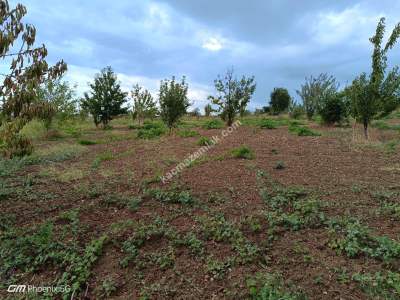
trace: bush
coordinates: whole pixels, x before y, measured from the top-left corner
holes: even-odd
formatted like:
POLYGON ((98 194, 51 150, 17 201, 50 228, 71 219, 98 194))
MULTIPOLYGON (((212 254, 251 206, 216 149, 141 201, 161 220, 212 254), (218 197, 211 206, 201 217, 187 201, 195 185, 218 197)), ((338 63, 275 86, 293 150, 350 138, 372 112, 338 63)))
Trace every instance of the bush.
POLYGON ((152 139, 158 137, 162 135, 166 132, 165 126, 161 123, 157 122, 145 122, 143 126, 143 127, 138 130, 137 137, 143 139, 152 139))
POLYGON ((218 119, 214 119, 205 123, 203 127, 205 129, 220 129, 224 127, 224 123, 220 120, 218 119))
POLYGON ((270 119, 264 119, 260 122, 260 126, 261 128, 272 129, 276 129, 277 127, 274 121, 270 119))
POLYGON ((231 152, 233 157, 236 158, 248 159, 252 159, 254 158, 254 154, 252 150, 247 146, 243 145, 244 146, 241 146, 232 150, 231 152))
POLYGON ((342 97, 338 94, 337 93, 328 96, 322 106, 318 111, 321 116, 323 123, 331 125, 332 124, 340 122, 346 117, 346 107, 342 97))

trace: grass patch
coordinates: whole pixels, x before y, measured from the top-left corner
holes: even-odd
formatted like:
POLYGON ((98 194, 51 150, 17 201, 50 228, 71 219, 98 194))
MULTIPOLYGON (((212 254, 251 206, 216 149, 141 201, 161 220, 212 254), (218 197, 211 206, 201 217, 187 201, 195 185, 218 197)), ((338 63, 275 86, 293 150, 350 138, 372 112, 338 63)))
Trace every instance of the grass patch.
POLYGON ((202 146, 208 146, 214 144, 213 140, 207 137, 202 136, 197 142, 197 145, 202 146))
POLYGON ((161 122, 145 122, 142 128, 139 129, 137 133, 137 137, 141 139, 153 139, 159 137, 165 133, 166 131, 165 125, 161 122))
POLYGON ((249 146, 244 145, 242 146, 241 146, 232 150, 231 151, 232 157, 236 158, 247 159, 254 159, 255 156, 253 150, 248 147, 249 146))
POLYGON ((199 133, 197 131, 186 129, 182 129, 184 130, 179 130, 177 134, 179 134, 177 135, 183 138, 192 137, 200 136, 199 135, 199 133))
POLYGON ((276 129, 277 127, 276 122, 274 120, 270 119, 262 119, 260 122, 260 127, 266 129, 276 129))
POLYGON ((203 126, 204 129, 220 129, 224 127, 224 122, 218 119, 212 119, 214 120, 207 121, 203 126))

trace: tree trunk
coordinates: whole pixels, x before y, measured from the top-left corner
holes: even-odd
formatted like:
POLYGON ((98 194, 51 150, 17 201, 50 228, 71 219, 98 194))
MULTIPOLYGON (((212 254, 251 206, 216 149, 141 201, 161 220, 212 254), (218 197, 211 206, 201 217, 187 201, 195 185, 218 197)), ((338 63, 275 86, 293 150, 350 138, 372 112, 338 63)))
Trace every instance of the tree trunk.
POLYGON ((368 138, 368 121, 364 120, 363 124, 364 126, 364 135, 366 140, 368 140, 369 136, 368 138))

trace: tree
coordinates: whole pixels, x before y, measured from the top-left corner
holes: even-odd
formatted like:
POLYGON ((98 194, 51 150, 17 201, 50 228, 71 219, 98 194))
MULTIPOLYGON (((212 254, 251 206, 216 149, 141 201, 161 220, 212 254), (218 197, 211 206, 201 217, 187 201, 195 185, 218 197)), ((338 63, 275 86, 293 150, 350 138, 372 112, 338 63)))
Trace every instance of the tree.
MULTIPOLYGON (((77 114, 77 110, 78 100, 76 97, 75 86, 71 87, 67 81, 62 81, 60 77, 59 79, 46 81, 43 85, 38 88, 38 99, 45 102, 50 104, 54 107, 55 111, 55 115, 62 120, 72 117, 77 114)), ((49 128, 51 120, 51 118, 45 122, 49 128)))
POLYGON ((279 114, 287 110, 288 109, 291 102, 291 98, 287 89, 283 88, 274 88, 274 89, 270 96, 270 104, 271 110, 273 114, 279 114))
POLYGON ((385 18, 381 18, 377 26, 375 34, 370 40, 374 47, 372 55, 372 70, 370 75, 363 73, 355 79, 350 87, 346 91, 351 101, 351 111, 352 115, 355 119, 363 124, 365 138, 368 139, 368 126, 373 119, 383 117, 389 114, 399 106, 400 102, 400 77, 398 65, 394 67, 387 72, 387 56, 388 50, 392 49, 396 43, 400 35, 400 22, 396 25, 384 47, 382 46, 385 30, 385 18))
POLYGON ((321 102, 328 97, 328 95, 336 92, 339 86, 336 81, 335 77, 327 75, 325 72, 316 77, 311 76, 307 78, 305 84, 301 86, 301 90, 296 90, 297 94, 301 97, 306 114, 308 119, 311 120, 314 114, 318 112, 321 102))
POLYGON ((347 109, 345 100, 345 96, 344 92, 339 92, 341 93, 335 92, 337 93, 332 93, 327 95, 323 103, 320 107, 318 111, 324 123, 330 125, 342 122, 347 116, 347 109))
POLYGON ((53 114, 54 108, 48 103, 39 99, 37 95, 40 85, 49 80, 55 79, 59 77, 66 71, 67 67, 62 60, 51 67, 46 63, 47 51, 45 45, 38 47, 34 47, 36 36, 36 30, 33 25, 23 23, 22 19, 27 13, 26 7, 18 3, 15 8, 10 8, 9 4, 7 0, 0 0, 0 57, 3 61, 3 65, 9 64, 9 73, 0 75, 5 77, 0 87, 0 97, 2 104, 1 109, 3 126, 0 135, 0 145, 3 155, 10 157, 29 154, 33 148, 29 140, 21 135, 20 131, 28 122, 34 118, 44 119, 53 114))
POLYGON ((89 84, 90 88, 91 88, 90 95, 86 92, 81 102, 81 107, 92 115, 95 125, 98 126, 101 122, 105 129, 109 122, 116 115, 127 113, 127 108, 122 107, 123 104, 127 102, 127 93, 122 91, 116 75, 113 71, 111 67, 107 67, 101 70, 101 73, 96 74, 94 82, 89 84))
POLYGON ((212 104, 207 104, 204 108, 204 112, 206 117, 209 117, 214 110, 211 105, 212 104))
POLYGON ((182 82, 177 82, 173 76, 171 80, 168 79, 161 81, 159 94, 160 110, 161 118, 169 128, 171 132, 173 127, 175 127, 178 121, 181 117, 187 113, 187 108, 191 105, 187 97, 188 87, 184 76, 181 81, 182 82))
POLYGON ((142 89, 137 83, 131 92, 131 96, 134 102, 133 107, 132 114, 133 118, 138 120, 139 125, 142 125, 145 117, 154 118, 158 111, 156 106, 156 102, 154 101, 152 96, 150 92, 146 89, 142 90, 142 89))
POLYGON ((208 96, 212 103, 218 106, 221 118, 226 121, 228 126, 231 126, 237 114, 244 111, 254 92, 256 88, 256 84, 254 81, 254 76, 247 78, 244 76, 239 80, 235 78, 233 73, 233 69, 229 69, 225 74, 224 78, 218 77, 214 82, 215 88, 217 92, 217 96, 208 96))

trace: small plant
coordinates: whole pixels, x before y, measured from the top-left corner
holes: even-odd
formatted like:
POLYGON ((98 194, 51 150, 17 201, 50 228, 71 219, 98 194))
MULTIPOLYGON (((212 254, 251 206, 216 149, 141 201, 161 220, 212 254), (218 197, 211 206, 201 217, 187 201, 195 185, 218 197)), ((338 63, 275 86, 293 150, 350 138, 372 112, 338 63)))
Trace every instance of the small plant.
POLYGON ((127 205, 129 210, 133 212, 137 211, 142 201, 143 200, 139 197, 135 197, 131 199, 130 199, 127 205))
POLYGON ((217 119, 212 119, 214 120, 207 121, 203 126, 204 129, 220 129, 224 127, 224 124, 221 120, 217 119))
POLYGON ((193 204, 195 199, 193 197, 190 193, 189 191, 178 191, 174 189, 173 189, 166 191, 159 189, 153 189, 147 191, 147 195, 151 196, 152 197, 161 202, 176 204, 180 204, 191 205, 193 204))
POLYGON ((188 137, 192 137, 199 136, 199 133, 197 131, 185 129, 184 130, 180 130, 178 133, 179 136, 184 138, 188 137))
POLYGON ((284 287, 282 283, 282 279, 278 275, 264 274, 259 273, 255 276, 247 279, 246 283, 251 299, 256 300, 296 300, 305 299, 305 296, 300 293, 296 292, 291 292, 285 291, 284 287))
POLYGON ((286 166, 285 165, 283 161, 278 161, 275 166, 274 168, 277 170, 280 170, 285 169, 286 166))
POLYGON ((117 291, 117 289, 116 282, 111 278, 107 278, 103 280, 100 290, 98 294, 100 298, 104 299, 105 298, 109 298, 113 293, 117 291))
POLYGON ((253 159, 255 156, 253 150, 251 150, 248 146, 242 145, 244 146, 241 146, 232 150, 231 153, 234 158, 249 159, 253 159))
POLYGON ((301 126, 297 125, 294 123, 293 123, 289 125, 289 132, 295 134, 299 136, 320 136, 321 134, 312 130, 305 126, 301 126))
POLYGON ((214 144, 213 140, 210 139, 210 138, 203 136, 197 141, 197 144, 200 146, 207 146, 212 145, 214 144))
POLYGON ((79 139, 78 144, 83 145, 93 145, 97 144, 96 141, 87 140, 83 139, 84 140, 80 140, 79 139))

